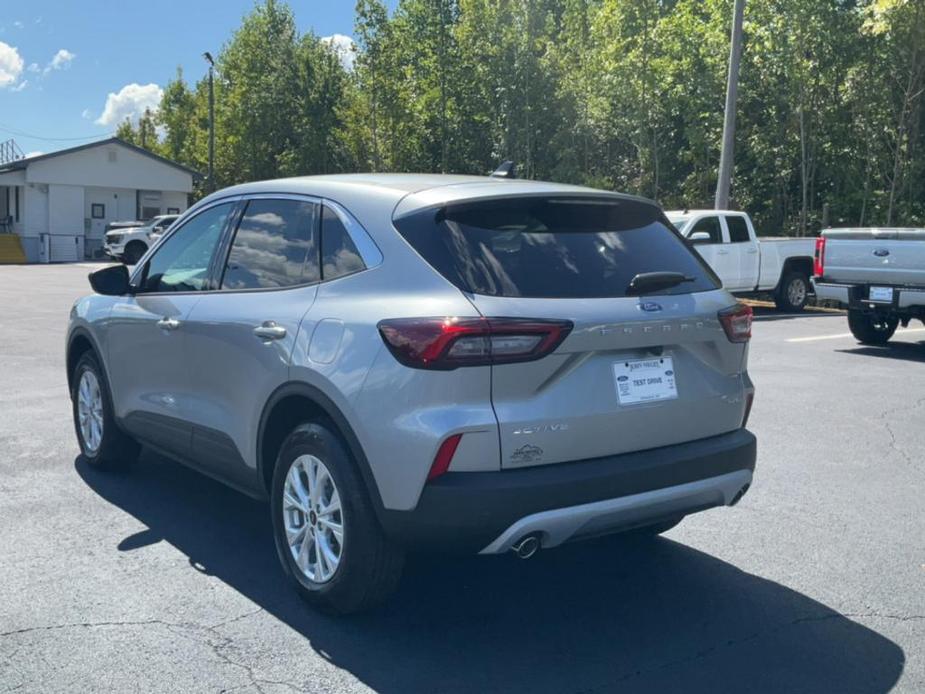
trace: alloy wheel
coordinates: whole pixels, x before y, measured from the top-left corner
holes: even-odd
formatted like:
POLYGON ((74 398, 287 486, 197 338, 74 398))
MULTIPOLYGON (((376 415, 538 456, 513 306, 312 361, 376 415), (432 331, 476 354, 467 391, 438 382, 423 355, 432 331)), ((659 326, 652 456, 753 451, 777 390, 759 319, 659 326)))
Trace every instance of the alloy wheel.
POLYGON ((788 300, 792 306, 800 306, 806 301, 807 289, 805 282, 802 278, 791 280, 788 287, 788 300))
POLYGON ((330 471, 318 457, 306 454, 294 459, 286 478, 283 493, 283 523, 286 535, 286 541, 296 565, 306 578, 315 583, 326 583, 334 576, 343 556, 344 538, 343 514, 339 492, 330 471))
POLYGON ((100 387, 96 374, 89 370, 85 370, 81 375, 78 387, 78 420, 81 437, 86 453, 93 455, 98 451, 102 441, 104 424, 102 399, 100 387))

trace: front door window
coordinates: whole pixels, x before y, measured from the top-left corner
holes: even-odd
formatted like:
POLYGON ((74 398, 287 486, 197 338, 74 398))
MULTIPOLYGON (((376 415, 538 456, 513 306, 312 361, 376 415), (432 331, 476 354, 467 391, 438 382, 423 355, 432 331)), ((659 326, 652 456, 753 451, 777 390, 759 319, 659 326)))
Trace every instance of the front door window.
POLYGON ((193 217, 161 244, 152 258, 146 263, 141 276, 140 287, 143 292, 179 292, 200 291, 206 288, 212 258, 228 218, 234 207, 233 203, 225 203, 210 208, 193 217))

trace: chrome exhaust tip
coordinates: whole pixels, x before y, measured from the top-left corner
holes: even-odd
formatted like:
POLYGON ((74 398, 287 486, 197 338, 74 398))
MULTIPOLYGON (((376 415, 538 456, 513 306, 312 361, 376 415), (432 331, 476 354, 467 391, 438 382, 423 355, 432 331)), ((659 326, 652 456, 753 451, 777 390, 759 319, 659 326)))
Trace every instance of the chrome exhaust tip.
POLYGON ((518 558, 526 560, 535 555, 540 548, 539 538, 535 533, 522 538, 513 544, 511 549, 518 558))

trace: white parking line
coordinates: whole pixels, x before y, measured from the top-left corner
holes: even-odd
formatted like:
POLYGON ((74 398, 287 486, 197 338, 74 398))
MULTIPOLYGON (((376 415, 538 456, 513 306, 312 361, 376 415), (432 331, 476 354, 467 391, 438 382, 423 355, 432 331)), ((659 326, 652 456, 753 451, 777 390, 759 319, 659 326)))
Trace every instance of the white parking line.
MULTIPOLYGON (((847 333, 843 333, 831 335, 807 337, 792 338, 785 341, 789 343, 797 343, 836 339, 840 339, 854 336, 849 332, 847 333)), ((899 336, 910 333, 925 332, 925 328, 908 328, 906 329, 897 330, 896 336, 899 336)))

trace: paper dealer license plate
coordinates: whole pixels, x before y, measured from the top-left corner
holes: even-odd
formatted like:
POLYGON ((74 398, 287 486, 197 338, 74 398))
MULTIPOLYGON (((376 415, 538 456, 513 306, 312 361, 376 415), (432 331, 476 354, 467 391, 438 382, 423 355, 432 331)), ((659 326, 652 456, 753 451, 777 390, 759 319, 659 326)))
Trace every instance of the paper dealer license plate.
POLYGON ((649 359, 621 361, 613 364, 615 381, 619 404, 626 405, 662 400, 676 399, 678 395, 672 357, 660 357, 649 359))

